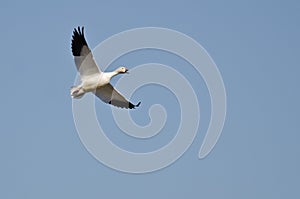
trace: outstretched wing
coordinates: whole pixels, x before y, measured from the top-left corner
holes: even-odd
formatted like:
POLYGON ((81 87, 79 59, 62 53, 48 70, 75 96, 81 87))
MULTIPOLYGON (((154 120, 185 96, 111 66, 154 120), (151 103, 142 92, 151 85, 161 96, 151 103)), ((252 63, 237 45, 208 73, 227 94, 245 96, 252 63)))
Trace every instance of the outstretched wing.
POLYGON ((96 90, 95 95, 99 98, 106 103, 111 104, 118 107, 123 108, 127 108, 132 109, 139 106, 140 105, 140 101, 139 103, 135 105, 133 104, 127 100, 115 89, 113 87, 111 84, 107 84, 107 85, 100 87, 96 90))
POLYGON ((98 67, 94 59, 91 51, 88 46, 84 36, 84 27, 80 28, 79 26, 76 30, 76 27, 73 32, 72 39, 72 43, 71 45, 72 51, 77 69, 80 74, 82 80, 85 76, 88 76, 93 75, 93 74, 101 72, 98 67))

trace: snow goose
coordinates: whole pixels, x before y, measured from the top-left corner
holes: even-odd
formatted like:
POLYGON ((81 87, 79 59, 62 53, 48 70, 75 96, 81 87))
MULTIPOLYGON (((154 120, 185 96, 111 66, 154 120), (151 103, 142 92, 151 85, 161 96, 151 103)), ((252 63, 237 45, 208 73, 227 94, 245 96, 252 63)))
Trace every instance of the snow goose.
POLYGON ((77 86, 73 86, 70 91, 72 98, 81 98, 84 94, 88 92, 92 92, 99 98, 104 102, 118 107, 132 109, 139 106, 140 102, 135 105, 130 102, 123 97, 110 83, 111 78, 119 74, 123 74, 128 73, 128 69, 122 66, 112 72, 102 72, 97 65, 94 59, 91 51, 86 42, 84 35, 84 27, 75 28, 73 32, 72 41, 71 47, 77 69, 80 75, 81 84, 77 86))

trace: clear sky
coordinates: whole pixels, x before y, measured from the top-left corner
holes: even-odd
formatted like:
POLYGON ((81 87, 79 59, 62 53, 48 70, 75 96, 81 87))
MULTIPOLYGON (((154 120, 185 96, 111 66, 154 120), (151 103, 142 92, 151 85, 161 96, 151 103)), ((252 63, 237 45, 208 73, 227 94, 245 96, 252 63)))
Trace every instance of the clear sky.
MULTIPOLYGON (((300 2, 291 0, 285 1, 270 0, 240 1, 236 0, 220 1, 155 1, 84 1, 2 1, 0 9, 1 72, 0 87, 1 91, 0 116, 1 120, 0 131, 0 198, 74 198, 201 198, 214 199, 225 198, 244 199, 263 198, 299 198, 300 139, 299 116, 300 108, 299 77, 300 27, 300 2), (71 36, 74 26, 85 25, 88 44, 92 49, 113 34, 133 28, 152 26, 174 29, 190 36, 202 45, 209 53, 217 65, 223 78, 227 94, 227 116, 223 132, 215 148, 205 159, 199 160, 197 156, 209 119, 209 98, 204 82, 188 68, 188 64, 169 54, 153 50, 131 53, 115 61, 108 69, 114 69, 117 65, 124 64, 130 69, 137 65, 152 62, 160 62, 171 65, 184 74, 191 83, 201 81, 197 95, 200 100, 201 116, 199 132, 193 144, 179 160, 167 168, 147 174, 129 174, 116 171, 101 164, 86 151, 77 134, 72 113, 72 100, 69 94, 69 89, 74 83, 76 72, 70 48, 71 36)), ((132 151, 148 151, 161 147, 175 135, 169 133, 178 126, 179 119, 176 99, 169 91, 159 87, 146 86, 138 90, 132 98, 133 102, 142 101, 142 106, 131 114, 138 124, 145 125, 149 122, 148 109, 153 103, 162 103, 170 115, 161 135, 148 141, 134 139, 117 131, 107 136, 118 145, 132 151)), ((113 124, 110 107, 100 101, 96 101, 97 114, 107 129, 113 124)), ((134 73, 127 77, 134 78, 134 73)), ((118 78, 113 81, 114 85, 118 78)))

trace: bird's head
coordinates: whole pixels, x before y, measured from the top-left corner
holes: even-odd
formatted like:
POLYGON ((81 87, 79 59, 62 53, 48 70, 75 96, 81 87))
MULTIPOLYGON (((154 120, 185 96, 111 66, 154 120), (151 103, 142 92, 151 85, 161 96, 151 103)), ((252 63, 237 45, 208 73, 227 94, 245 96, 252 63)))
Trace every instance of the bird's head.
POLYGON ((126 67, 122 66, 117 69, 118 73, 125 74, 123 73, 128 73, 128 69, 126 67))

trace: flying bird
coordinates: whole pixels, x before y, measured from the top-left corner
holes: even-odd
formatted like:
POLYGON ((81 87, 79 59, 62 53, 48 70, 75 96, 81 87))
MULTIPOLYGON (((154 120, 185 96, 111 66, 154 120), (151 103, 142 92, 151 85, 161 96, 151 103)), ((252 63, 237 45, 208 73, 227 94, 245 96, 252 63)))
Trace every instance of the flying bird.
POLYGON ((104 102, 113 105, 117 107, 133 109, 139 106, 141 102, 140 102, 135 105, 133 104, 120 94, 110 83, 111 78, 119 74, 124 74, 128 73, 128 69, 126 67, 122 66, 115 70, 111 72, 102 72, 97 65, 93 57, 93 55, 85 39, 84 32, 84 27, 74 28, 71 47, 77 69, 80 75, 81 84, 77 86, 73 86, 70 91, 72 98, 78 99, 82 97, 85 93, 92 92, 99 98, 104 102))

